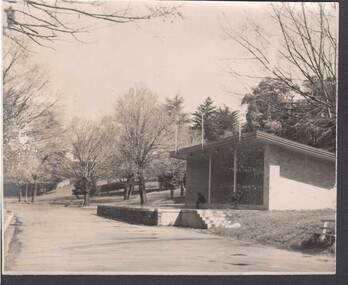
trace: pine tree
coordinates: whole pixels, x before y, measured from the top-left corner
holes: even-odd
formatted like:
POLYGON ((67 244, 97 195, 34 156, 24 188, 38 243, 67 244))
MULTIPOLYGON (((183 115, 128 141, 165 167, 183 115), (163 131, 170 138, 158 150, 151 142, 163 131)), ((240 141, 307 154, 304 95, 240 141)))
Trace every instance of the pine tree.
POLYGON ((202 115, 203 113, 204 127, 204 139, 208 140, 209 141, 216 140, 218 137, 218 133, 216 129, 216 124, 217 108, 214 104, 213 100, 209 97, 207 97, 203 103, 199 105, 197 109, 193 114, 193 129, 201 130, 202 128, 202 115))

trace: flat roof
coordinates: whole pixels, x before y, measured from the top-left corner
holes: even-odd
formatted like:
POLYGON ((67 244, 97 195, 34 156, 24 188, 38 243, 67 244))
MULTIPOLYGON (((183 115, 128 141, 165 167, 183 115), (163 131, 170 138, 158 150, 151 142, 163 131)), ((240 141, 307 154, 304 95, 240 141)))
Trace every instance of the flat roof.
POLYGON ((203 144, 203 146, 200 144, 184 148, 182 148, 177 151, 170 151, 170 157, 180 159, 186 160, 191 155, 195 153, 209 152, 217 147, 227 145, 229 144, 233 146, 236 146, 252 139, 259 141, 265 144, 269 144, 274 145, 293 151, 305 154, 314 157, 331 161, 336 161, 336 156, 334 153, 321 149, 310 146, 290 140, 271 134, 264 132, 260 131, 256 131, 256 132, 244 134, 240 142, 237 136, 232 136, 224 138, 220 140, 203 144))

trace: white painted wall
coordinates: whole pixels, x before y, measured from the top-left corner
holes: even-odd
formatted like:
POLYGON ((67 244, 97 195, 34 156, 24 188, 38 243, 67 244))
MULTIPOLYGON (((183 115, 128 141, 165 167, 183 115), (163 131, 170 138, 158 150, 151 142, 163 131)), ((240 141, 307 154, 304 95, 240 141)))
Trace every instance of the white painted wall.
POLYGON ((313 158, 302 154, 296 153, 269 145, 270 149, 266 154, 270 156, 265 160, 268 163, 269 177, 268 209, 273 210, 295 210, 304 209, 302 210, 329 208, 336 208, 336 204, 335 171, 335 163, 313 158))

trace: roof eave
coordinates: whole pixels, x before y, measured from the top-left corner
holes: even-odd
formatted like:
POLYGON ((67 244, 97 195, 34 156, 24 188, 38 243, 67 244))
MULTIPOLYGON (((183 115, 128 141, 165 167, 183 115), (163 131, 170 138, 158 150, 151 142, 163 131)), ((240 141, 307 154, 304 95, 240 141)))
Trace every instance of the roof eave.
POLYGON ((323 159, 335 162, 336 160, 336 156, 335 154, 328 151, 310 146, 300 143, 296 142, 270 134, 261 131, 257 131, 256 134, 256 139, 262 142, 274 145, 291 150, 312 156, 321 159, 323 159))

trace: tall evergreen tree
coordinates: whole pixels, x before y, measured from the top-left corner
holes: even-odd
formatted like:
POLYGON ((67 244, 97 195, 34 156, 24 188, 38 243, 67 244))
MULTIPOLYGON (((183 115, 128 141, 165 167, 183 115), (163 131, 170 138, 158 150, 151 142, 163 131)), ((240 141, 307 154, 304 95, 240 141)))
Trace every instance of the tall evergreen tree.
POLYGON ((217 124, 216 128, 219 136, 226 136, 236 134, 238 131, 238 124, 239 116, 238 111, 231 111, 229 107, 224 105, 223 107, 219 107, 219 108, 216 115, 216 124, 217 124))
POLYGON ((202 115, 203 113, 204 127, 204 139, 209 140, 207 141, 213 140, 217 140, 218 136, 216 129, 216 120, 217 108, 214 104, 213 100, 209 97, 207 97, 203 103, 199 105, 197 109, 193 114, 193 129, 201 130, 202 128, 202 115))
POLYGON ((213 100, 209 97, 205 99, 205 100, 197 109, 193 114, 193 129, 201 131, 202 127, 202 115, 203 113, 204 127, 204 137, 207 141, 211 141, 219 139, 221 137, 235 134, 238 128, 238 111, 231 111, 229 107, 225 106, 217 108, 214 104, 213 100))

